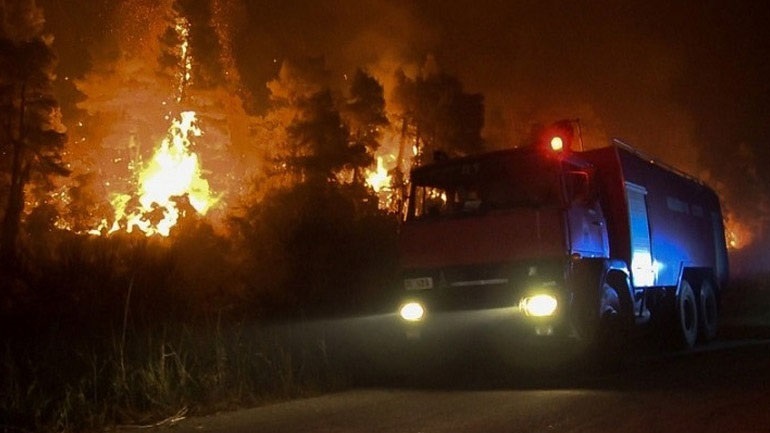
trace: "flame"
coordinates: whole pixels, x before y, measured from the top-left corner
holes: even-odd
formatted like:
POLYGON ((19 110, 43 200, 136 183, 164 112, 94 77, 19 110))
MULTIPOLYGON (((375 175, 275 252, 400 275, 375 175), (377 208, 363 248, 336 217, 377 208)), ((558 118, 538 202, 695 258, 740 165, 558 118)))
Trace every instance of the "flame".
POLYGON ((204 215, 212 203, 208 182, 201 177, 199 162, 197 155, 189 151, 190 142, 190 135, 197 137, 202 135, 201 131, 195 124, 195 112, 191 111, 181 112, 181 119, 173 121, 169 131, 169 136, 164 140, 152 160, 149 166, 140 177, 142 184, 142 194, 140 201, 145 208, 154 202, 165 206, 169 204, 169 197, 189 194, 191 205, 200 213, 204 215))
POLYGON ((189 42, 190 26, 189 21, 182 17, 177 17, 175 25, 175 30, 181 41, 179 48, 180 62, 180 71, 178 74, 177 102, 181 102, 185 89, 192 79, 192 57, 190 54, 190 46, 189 42))
POLYGON ((733 218, 727 218, 725 222, 725 236, 728 249, 737 250, 747 246, 753 242, 752 230, 747 226, 737 221, 733 218))
POLYGON ((384 158, 381 156, 377 156, 377 166, 375 170, 367 170, 366 182, 375 192, 379 192, 385 188, 389 187, 391 183, 391 177, 384 165, 384 158))
MULTIPOLYGON (((186 213, 186 209, 180 209, 180 204, 186 200, 198 214, 203 215, 218 201, 213 195, 207 180, 202 177, 201 168, 197 155, 190 151, 191 138, 201 136, 202 132, 195 123, 196 117, 193 111, 181 112, 180 118, 173 120, 166 136, 148 164, 138 175, 139 189, 138 203, 134 208, 129 208, 133 198, 130 194, 114 194, 110 202, 115 210, 114 221, 108 233, 123 229, 130 233, 136 228, 150 236, 156 234, 168 236, 172 227, 178 222, 179 217, 186 213)), ((101 233, 105 223, 97 231, 101 233)))
POLYGON ((401 206, 404 199, 404 186, 408 179, 409 172, 416 153, 416 147, 409 144, 402 131, 387 129, 382 134, 381 144, 376 154, 376 167, 365 171, 365 182, 375 193, 378 199, 378 205, 379 209, 395 213, 402 212, 401 206))

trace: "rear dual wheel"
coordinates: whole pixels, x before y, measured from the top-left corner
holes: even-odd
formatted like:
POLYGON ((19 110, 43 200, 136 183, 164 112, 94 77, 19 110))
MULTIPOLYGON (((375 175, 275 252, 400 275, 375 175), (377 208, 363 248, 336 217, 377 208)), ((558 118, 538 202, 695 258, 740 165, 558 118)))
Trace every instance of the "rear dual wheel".
POLYGON ((706 343, 716 338, 718 318, 718 306, 715 289, 711 280, 705 279, 701 284, 699 292, 697 296, 687 280, 682 281, 676 303, 677 335, 678 345, 682 348, 687 349, 691 348, 698 342, 706 343))
POLYGON ((677 345, 684 349, 688 349, 693 347, 697 341, 699 328, 698 313, 698 305, 695 294, 691 286, 687 280, 682 280, 676 302, 676 329, 677 345))

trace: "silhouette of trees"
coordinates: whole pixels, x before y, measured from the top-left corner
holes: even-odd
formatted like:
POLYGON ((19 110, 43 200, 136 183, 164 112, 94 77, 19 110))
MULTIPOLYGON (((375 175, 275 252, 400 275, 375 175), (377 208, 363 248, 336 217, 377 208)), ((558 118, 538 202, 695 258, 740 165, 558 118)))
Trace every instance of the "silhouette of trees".
MULTIPOLYGON (((62 161, 62 153, 66 141, 65 128, 62 124, 59 106, 53 94, 52 84, 54 80, 55 57, 50 45, 52 40, 43 36, 37 26, 25 32, 3 26, 0 35, 0 109, 0 161, 2 212, 0 231, 0 263, 7 267, 15 267, 18 257, 17 242, 21 226, 21 220, 25 207, 25 187, 33 181, 43 184, 50 175, 67 176, 69 172, 62 161)), ((3 9, 3 14, 10 12, 3 9)))
POLYGON ((354 183, 363 183, 360 172, 373 163, 373 154, 379 146, 380 128, 387 124, 382 86, 372 77, 362 70, 358 70, 351 85, 348 99, 344 100, 333 93, 328 83, 328 75, 322 58, 310 58, 297 61, 284 62, 277 79, 268 83, 275 105, 274 115, 285 124, 284 142, 280 144, 277 159, 301 182, 338 182, 345 173, 354 173, 350 177, 354 183))
POLYGON ((299 100, 297 104, 297 114, 294 120, 288 127, 288 145, 291 155, 287 160, 289 166, 301 172, 305 181, 311 181, 323 180, 332 181, 336 178, 336 174, 345 168, 353 168, 366 163, 366 152, 363 146, 350 145, 349 139, 350 135, 348 127, 343 123, 339 112, 333 103, 330 91, 327 89, 315 94, 308 98, 299 100))
POLYGON ((401 71, 397 75, 397 86, 395 90, 395 100, 398 105, 397 110, 403 122, 402 133, 408 136, 417 148, 416 162, 419 164, 431 159, 436 151, 441 151, 453 156, 470 154, 482 150, 483 144, 481 132, 484 122, 483 95, 465 93, 459 80, 455 77, 443 72, 431 72, 422 74, 413 79, 408 77, 401 71))
POLYGON ((380 146, 381 130, 389 124, 386 114, 383 86, 377 80, 362 69, 358 69, 352 81, 348 99, 341 108, 343 117, 349 126, 353 145, 360 150, 365 149, 365 158, 357 164, 353 179, 359 180, 360 172, 359 168, 368 166, 374 163, 372 156, 380 146))

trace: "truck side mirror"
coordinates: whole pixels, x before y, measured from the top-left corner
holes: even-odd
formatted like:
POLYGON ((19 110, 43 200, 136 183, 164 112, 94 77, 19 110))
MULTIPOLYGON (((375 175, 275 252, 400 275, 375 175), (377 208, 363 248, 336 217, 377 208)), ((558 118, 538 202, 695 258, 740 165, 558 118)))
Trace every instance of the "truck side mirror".
POLYGON ((566 180, 567 192, 570 203, 576 203, 585 204, 589 202, 591 198, 591 193, 590 178, 588 173, 584 171, 571 171, 567 173, 566 180))

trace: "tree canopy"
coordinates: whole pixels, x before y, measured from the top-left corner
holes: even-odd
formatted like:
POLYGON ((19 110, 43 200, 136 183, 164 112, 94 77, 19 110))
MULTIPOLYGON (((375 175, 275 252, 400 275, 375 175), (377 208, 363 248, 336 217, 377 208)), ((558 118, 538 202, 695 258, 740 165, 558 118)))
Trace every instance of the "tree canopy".
POLYGON ((398 85, 395 90, 395 99, 406 127, 411 131, 418 151, 417 162, 422 163, 433 157, 434 152, 441 151, 454 156, 466 155, 482 150, 483 144, 481 133, 484 123, 484 113, 483 96, 479 94, 469 94, 464 92, 461 82, 454 76, 444 72, 433 72, 419 75, 415 78, 407 77, 402 71, 397 74, 398 85))

